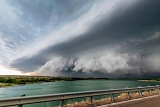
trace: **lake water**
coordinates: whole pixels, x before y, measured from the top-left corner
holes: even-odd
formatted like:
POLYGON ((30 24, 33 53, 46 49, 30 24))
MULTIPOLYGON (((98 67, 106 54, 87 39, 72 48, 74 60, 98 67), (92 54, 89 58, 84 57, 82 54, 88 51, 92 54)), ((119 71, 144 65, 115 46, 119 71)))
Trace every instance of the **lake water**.
MULTIPOLYGON (((83 91, 100 90, 116 89, 130 87, 147 86, 151 86, 160 85, 160 82, 145 82, 133 80, 80 80, 78 81, 64 81, 50 82, 46 83, 32 84, 20 86, 16 86, 10 87, 0 88, 0 99, 15 97, 18 97, 22 95, 23 94, 27 95, 25 96, 38 95, 51 94, 55 94, 65 92, 76 92, 83 91)), ((61 102, 51 102, 47 103, 48 102, 44 103, 38 103, 33 105, 26 105, 22 107, 49 107, 49 105, 56 105, 60 103, 61 102)))

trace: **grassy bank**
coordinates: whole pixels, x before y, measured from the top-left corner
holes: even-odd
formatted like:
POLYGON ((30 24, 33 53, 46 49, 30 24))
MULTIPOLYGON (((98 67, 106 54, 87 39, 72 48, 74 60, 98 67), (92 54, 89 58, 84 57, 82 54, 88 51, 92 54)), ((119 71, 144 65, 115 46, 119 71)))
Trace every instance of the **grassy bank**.
POLYGON ((72 78, 64 77, 56 77, 42 76, 0 76, 0 87, 11 86, 18 85, 31 84, 36 83, 47 82, 51 82, 63 80, 68 81, 72 80, 72 78))
POLYGON ((88 78, 81 78, 65 77, 58 77, 42 76, 2 76, 1 74, 0 79, 0 87, 11 86, 19 85, 30 84, 37 83, 48 82, 63 81, 67 81, 82 80, 91 80, 104 79, 108 79, 106 78, 90 78, 92 77, 88 78))
POLYGON ((13 86, 15 84, 5 83, 0 83, 0 87, 2 87, 13 86))

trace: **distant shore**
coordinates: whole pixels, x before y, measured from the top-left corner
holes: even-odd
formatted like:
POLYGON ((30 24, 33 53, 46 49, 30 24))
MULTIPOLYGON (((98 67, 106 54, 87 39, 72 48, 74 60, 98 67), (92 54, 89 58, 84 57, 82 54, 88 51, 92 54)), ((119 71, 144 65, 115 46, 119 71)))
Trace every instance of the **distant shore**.
POLYGON ((0 88, 2 87, 15 86, 29 84, 39 83, 48 82, 63 81, 68 81, 83 80, 98 80, 103 79, 108 80, 108 78, 94 78, 90 77, 88 78, 84 78, 68 77, 59 77, 43 76, 20 76, 12 75, 14 76, 5 75, 1 75, 0 78, 0 88))
POLYGON ((0 83, 0 88, 5 87, 14 86, 18 86, 18 84, 14 84, 6 83, 0 83))
POLYGON ((9 75, 0 75, 0 88, 2 87, 15 86, 29 84, 39 83, 48 82, 63 81, 68 81, 83 80, 134 80, 148 82, 159 82, 160 80, 160 78, 145 79, 135 78, 96 78, 90 77, 86 78, 72 77, 59 77, 43 76, 25 76, 9 75))
POLYGON ((145 80, 139 80, 137 81, 149 82, 160 82, 160 80, 153 79, 151 80, 145 79, 147 80, 143 79, 145 80))

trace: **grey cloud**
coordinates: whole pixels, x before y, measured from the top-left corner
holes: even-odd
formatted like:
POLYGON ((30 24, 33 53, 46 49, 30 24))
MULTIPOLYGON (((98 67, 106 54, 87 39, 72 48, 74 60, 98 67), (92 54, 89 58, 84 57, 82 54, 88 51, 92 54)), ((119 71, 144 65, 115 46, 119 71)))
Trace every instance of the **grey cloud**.
POLYGON ((61 71, 66 71, 70 70, 75 72, 75 73, 77 72, 92 73, 97 71, 103 73, 113 73, 117 71, 118 70, 125 70, 125 71, 133 69, 128 63, 130 58, 135 59, 136 57, 131 56, 125 53, 119 53, 119 54, 111 52, 112 53, 108 53, 103 56, 95 57, 84 57, 74 58, 62 57, 58 57, 58 56, 53 58, 52 60, 48 62, 37 71, 38 74, 46 74, 56 75, 54 76, 60 75, 61 71))
MULTIPOLYGON (((52 30, 57 29, 57 28, 65 23, 70 21, 79 16, 84 12, 86 11, 85 9, 89 8, 93 4, 92 2, 94 1, 87 0, 89 1, 74 0, 70 0, 66 1, 62 0, 48 0, 44 2, 43 0, 39 0, 35 1, 31 0, 24 1, 26 0, 17 0, 18 3, 14 4, 20 6, 21 11, 22 11, 26 14, 22 17, 28 22, 33 23, 37 26, 41 26, 44 28, 41 30, 46 30, 45 26, 46 27, 50 26, 48 27, 52 30), (79 10, 78 12, 76 11, 79 10), (88 5, 85 5, 86 4, 88 5)), ((14 3, 14 1, 11 2, 14 3)), ((47 32, 49 32, 48 30, 47 32)))
POLYGON ((160 53, 157 54, 156 52, 155 54, 153 54, 149 56, 143 60, 144 64, 143 67, 146 72, 148 71, 153 72, 153 71, 158 72, 159 72, 160 68, 160 53))
POLYGON ((0 1, 0 21, 1 19, 0 26, 0 36, 5 44, 5 50, 4 47, 0 46, 1 53, 5 53, 1 55, 1 60, 5 61, 3 57, 6 57, 6 60, 12 59, 15 57, 19 56, 21 52, 23 52, 39 40, 39 38, 47 37, 50 32, 57 29, 65 23, 70 21, 77 17, 86 11, 91 5, 92 7, 93 1, 89 1, 85 2, 80 0, 65 1, 59 0, 49 0, 44 2, 43 0, 26 0, 28 1, 22 0, 10 0, 6 1, 4 0, 0 1), (79 12, 76 11, 79 10, 79 12))
MULTIPOLYGON (((11 66, 23 71, 33 71, 39 68, 44 65, 49 61, 55 56, 70 57, 74 56, 75 57, 82 52, 89 50, 87 49, 92 49, 96 51, 97 49, 103 47, 102 51, 103 50, 110 48, 114 48, 114 46, 121 45, 123 46, 123 43, 127 43, 129 41, 133 39, 137 40, 141 39, 142 40, 149 37, 154 34, 160 30, 160 1, 156 0, 155 1, 147 0, 142 0, 140 1, 136 0, 133 4, 127 7, 125 4, 115 4, 115 8, 108 17, 108 13, 103 13, 96 17, 98 19, 96 19, 90 22, 87 23, 90 23, 85 25, 90 27, 89 28, 84 34, 80 34, 80 35, 65 42, 54 45, 52 45, 44 49, 43 49, 36 54, 32 56, 28 57, 22 57, 18 59, 15 59, 11 64, 11 66), (30 66, 35 66, 33 67, 30 66)), ((130 46, 125 46, 121 48, 127 48, 118 51, 120 52, 123 50, 127 53, 133 52, 134 51, 141 52, 140 55, 145 55, 146 58, 148 54, 152 54, 151 52, 159 51, 157 49, 160 44, 159 40, 156 39, 158 38, 154 38, 154 40, 150 40, 144 44, 139 44, 139 46, 132 46, 132 44, 126 44, 130 46)), ((132 67, 137 67, 138 71, 141 71, 141 64, 139 60, 138 59, 134 62, 128 62, 127 64, 131 63, 132 67)), ((118 69, 115 69, 115 71, 119 71, 119 67, 118 69)), ((122 3, 127 3, 127 0, 123 0, 126 1, 122 3)))
POLYGON ((59 57, 55 57, 50 61, 49 61, 43 66, 34 73, 38 75, 43 75, 62 76, 71 76, 84 77, 88 77, 92 76, 95 77, 99 77, 126 78, 139 78, 139 77, 143 78, 158 77, 160 74, 159 69, 160 69, 159 65, 160 61, 160 54, 157 54, 150 56, 144 58, 139 55, 141 54, 133 53, 135 54, 119 53, 115 53, 111 52, 113 53, 108 53, 102 56, 96 57, 81 57, 77 58, 59 57))

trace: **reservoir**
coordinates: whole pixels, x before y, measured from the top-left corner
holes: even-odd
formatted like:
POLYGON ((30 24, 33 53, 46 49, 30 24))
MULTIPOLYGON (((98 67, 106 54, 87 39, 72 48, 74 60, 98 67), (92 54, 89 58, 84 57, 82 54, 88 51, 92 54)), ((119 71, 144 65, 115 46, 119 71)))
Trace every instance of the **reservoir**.
MULTIPOLYGON (((132 88, 140 86, 151 86, 160 85, 160 82, 148 82, 133 80, 80 80, 76 81, 64 81, 50 82, 34 84, 31 84, 19 86, 14 86, 2 88, 0 88, 0 99, 16 97, 18 97, 24 94, 27 96, 38 95, 50 94, 54 94, 66 92, 76 92, 85 91, 102 90, 117 89, 121 88, 125 88, 127 87, 132 88)), ((22 106, 24 107, 52 107, 56 105, 59 105, 60 102, 56 101, 52 102, 39 103, 26 105, 22 106)))

